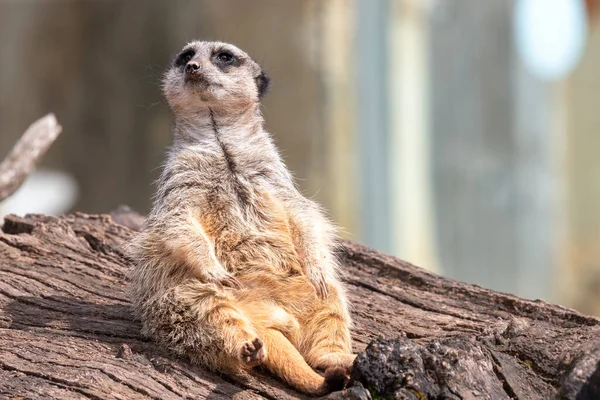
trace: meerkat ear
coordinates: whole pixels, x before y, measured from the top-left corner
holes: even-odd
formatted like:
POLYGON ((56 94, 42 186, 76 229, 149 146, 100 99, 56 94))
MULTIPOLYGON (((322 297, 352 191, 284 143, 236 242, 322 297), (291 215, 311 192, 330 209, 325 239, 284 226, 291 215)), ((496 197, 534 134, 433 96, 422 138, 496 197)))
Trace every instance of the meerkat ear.
POLYGON ((260 99, 261 98, 268 92, 270 85, 270 79, 266 72, 267 71, 262 70, 261 71, 260 75, 255 78, 258 91, 258 95, 260 99))

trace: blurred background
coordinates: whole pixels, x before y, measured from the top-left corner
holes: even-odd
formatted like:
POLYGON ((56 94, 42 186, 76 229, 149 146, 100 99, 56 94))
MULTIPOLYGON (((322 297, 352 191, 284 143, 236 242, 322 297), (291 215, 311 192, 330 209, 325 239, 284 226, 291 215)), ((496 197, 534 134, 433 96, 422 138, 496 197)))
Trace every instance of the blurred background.
POLYGON ((0 204, 0 214, 35 212, 58 214, 72 210, 103 214, 124 203, 143 213, 147 212, 170 137, 171 116, 160 93, 161 75, 183 44, 196 38, 230 41, 245 50, 267 69, 274 83, 263 104, 267 125, 304 193, 323 203, 345 236, 453 278, 530 298, 542 298, 600 316, 600 95, 600 21, 595 0, 369 0, 128 0, 66 1, 0 0, 0 159, 4 157, 29 124, 48 112, 54 112, 65 129, 36 172, 16 194, 0 204))

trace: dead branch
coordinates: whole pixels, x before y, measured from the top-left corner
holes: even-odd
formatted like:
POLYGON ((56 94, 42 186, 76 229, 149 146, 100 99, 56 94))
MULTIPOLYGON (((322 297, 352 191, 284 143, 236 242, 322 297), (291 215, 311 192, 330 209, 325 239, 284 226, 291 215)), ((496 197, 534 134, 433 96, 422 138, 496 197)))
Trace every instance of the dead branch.
POLYGON ((1 201, 13 194, 22 184, 27 177, 32 173, 49 148, 61 132, 62 128, 58 123, 54 114, 49 114, 33 123, 22 136, 5 159, 0 165, 0 201, 1 201))

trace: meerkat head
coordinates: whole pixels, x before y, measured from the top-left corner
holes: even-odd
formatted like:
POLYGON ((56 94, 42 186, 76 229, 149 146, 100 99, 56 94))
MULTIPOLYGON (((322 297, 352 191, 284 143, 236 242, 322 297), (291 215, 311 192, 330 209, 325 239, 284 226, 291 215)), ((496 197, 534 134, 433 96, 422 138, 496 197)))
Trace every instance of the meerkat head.
POLYGON ((192 111, 204 108, 238 108, 258 103, 268 90, 269 84, 269 78, 259 65, 240 49, 230 44, 219 42, 196 41, 187 44, 176 57, 170 69, 166 72, 163 83, 163 90, 168 103, 175 113, 192 111))

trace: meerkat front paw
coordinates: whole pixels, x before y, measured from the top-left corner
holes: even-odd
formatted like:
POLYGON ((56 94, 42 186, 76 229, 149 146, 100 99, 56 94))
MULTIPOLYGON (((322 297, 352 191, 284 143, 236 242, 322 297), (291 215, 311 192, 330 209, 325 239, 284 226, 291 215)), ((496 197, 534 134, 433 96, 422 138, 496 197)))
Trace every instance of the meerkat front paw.
POLYGON ((238 289, 242 288, 242 286, 238 279, 236 278, 232 275, 225 275, 223 276, 218 278, 218 283, 223 286, 231 288, 238 289))
POLYGON ((225 268, 220 267, 205 271, 200 271, 196 270, 196 278, 201 281, 205 283, 214 284, 219 285, 223 287, 238 289, 242 288, 242 285, 238 279, 233 275, 224 269, 225 268))
POLYGON ((261 339, 255 338, 254 340, 245 342, 242 346, 240 353, 240 357, 243 362, 248 366, 253 367, 262 364, 266 356, 266 350, 263 343, 261 339))

